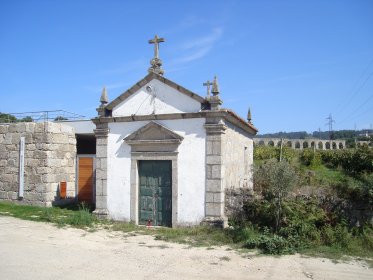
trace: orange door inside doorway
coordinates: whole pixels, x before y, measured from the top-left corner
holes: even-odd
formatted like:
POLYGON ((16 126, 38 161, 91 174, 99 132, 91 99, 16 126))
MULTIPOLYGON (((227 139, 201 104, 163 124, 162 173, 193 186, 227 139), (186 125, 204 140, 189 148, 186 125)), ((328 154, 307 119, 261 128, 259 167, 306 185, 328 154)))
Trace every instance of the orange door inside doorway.
POLYGON ((78 175, 79 173, 78 184, 78 201, 81 202, 85 202, 91 204, 95 201, 93 201, 94 171, 94 158, 92 157, 79 157, 79 164, 78 169, 79 167, 78 175))

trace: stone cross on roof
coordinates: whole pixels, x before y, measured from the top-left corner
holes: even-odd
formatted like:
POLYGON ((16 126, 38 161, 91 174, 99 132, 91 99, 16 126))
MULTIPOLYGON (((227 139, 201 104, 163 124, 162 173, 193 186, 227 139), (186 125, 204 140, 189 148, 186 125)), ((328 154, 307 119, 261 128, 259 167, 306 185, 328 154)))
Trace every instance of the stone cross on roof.
POLYGON ((165 42, 165 39, 163 38, 159 38, 156 34, 154 38, 155 39, 148 40, 149 44, 154 44, 154 56, 152 60, 150 62, 151 66, 148 70, 149 74, 151 72, 161 75, 165 74, 164 73, 164 70, 161 68, 162 64, 161 58, 160 60, 159 57, 159 43, 164 42, 165 42))
POLYGON ((208 80, 204 83, 203 82, 203 86, 206 86, 207 88, 207 97, 210 97, 210 86, 214 84, 208 80))
POLYGON ((154 38, 155 39, 148 40, 149 44, 154 44, 154 58, 158 58, 159 56, 159 43, 164 42, 165 42, 164 38, 159 38, 156 34, 154 38))

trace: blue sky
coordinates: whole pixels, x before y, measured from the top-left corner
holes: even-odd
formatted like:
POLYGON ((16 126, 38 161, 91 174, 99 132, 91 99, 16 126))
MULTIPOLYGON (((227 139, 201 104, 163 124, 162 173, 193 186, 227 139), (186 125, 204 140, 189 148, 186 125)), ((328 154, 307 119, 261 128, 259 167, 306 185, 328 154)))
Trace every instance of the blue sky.
POLYGON ((330 112, 335 120, 334 129, 369 128, 373 121, 373 1, 368 0, 334 1, 237 1, 191 1, 140 1, 68 1, 33 1, 1 0, 0 5, 0 112, 18 112, 62 109, 91 117, 95 116, 102 87, 107 86, 109 98, 113 99, 147 74, 149 62, 153 55, 153 47, 147 43, 156 34, 165 38, 167 42, 161 44, 160 53, 166 77, 203 96, 206 90, 201 83, 218 75, 223 107, 232 109, 245 119, 248 107, 252 110, 253 122, 260 132, 327 130, 326 119, 330 112))

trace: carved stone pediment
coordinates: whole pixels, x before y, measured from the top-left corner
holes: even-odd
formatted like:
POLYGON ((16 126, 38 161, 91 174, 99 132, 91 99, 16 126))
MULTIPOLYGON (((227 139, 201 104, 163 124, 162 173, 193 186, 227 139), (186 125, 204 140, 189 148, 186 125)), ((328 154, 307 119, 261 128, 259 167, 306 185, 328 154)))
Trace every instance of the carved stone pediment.
POLYGON ((127 144, 131 145, 132 152, 172 152, 176 151, 178 146, 184 138, 171 130, 157 123, 152 121, 147 124, 131 134, 124 138, 124 140, 127 144))

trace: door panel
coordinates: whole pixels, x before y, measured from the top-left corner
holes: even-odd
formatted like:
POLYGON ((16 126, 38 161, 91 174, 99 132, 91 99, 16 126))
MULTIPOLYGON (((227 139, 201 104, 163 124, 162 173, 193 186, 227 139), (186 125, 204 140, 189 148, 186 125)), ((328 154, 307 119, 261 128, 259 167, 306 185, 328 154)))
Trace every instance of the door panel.
POLYGON ((94 158, 92 157, 79 157, 78 174, 79 174, 78 179, 78 201, 81 202, 86 202, 90 204, 94 203, 93 202, 94 170, 94 158))
POLYGON ((161 226, 172 226, 172 167, 172 161, 139 161, 139 224, 147 224, 150 219, 152 225, 161 226))

